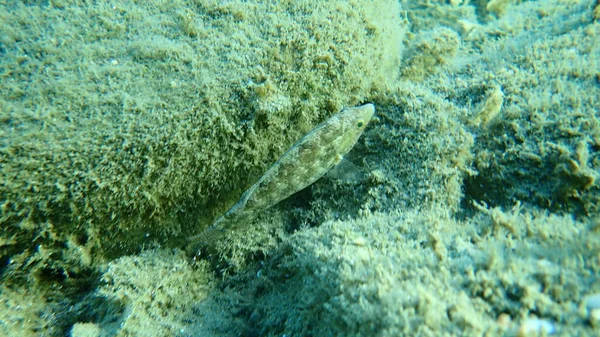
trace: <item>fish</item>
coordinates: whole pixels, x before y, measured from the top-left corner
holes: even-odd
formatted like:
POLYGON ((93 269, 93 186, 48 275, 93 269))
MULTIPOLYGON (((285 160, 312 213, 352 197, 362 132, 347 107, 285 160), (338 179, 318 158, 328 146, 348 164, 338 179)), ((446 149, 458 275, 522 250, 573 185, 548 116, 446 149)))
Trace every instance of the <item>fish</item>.
POLYGON ((230 209, 217 219, 199 235, 192 239, 196 240, 201 237, 205 241, 212 241, 217 237, 239 226, 242 221, 251 218, 259 212, 267 209, 312 184, 341 162, 343 158, 354 146, 362 134, 375 112, 375 106, 371 103, 344 109, 317 126, 305 135, 289 149, 249 188, 242 194, 238 202, 233 205, 230 209))

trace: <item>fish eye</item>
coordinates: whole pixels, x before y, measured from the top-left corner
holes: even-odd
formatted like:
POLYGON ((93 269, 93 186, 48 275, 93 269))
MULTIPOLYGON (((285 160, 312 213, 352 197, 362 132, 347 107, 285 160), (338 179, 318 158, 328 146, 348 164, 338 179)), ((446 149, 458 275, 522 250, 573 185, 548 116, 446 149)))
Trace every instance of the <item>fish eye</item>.
POLYGON ((359 128, 363 126, 365 124, 361 121, 360 120, 357 124, 357 128, 358 126, 359 128))

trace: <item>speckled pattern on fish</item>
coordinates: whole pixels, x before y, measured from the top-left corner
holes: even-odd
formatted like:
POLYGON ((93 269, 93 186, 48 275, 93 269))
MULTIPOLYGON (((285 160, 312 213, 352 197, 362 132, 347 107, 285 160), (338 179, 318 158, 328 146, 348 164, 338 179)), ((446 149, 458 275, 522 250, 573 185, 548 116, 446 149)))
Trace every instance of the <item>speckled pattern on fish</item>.
POLYGON ((320 178, 341 161, 344 155, 350 151, 361 135, 374 113, 374 104, 366 104, 358 107, 347 108, 336 114, 306 134, 276 161, 257 182, 244 192, 239 201, 213 223, 201 236, 213 237, 215 231, 224 232, 234 227, 240 219, 247 219, 256 213, 274 205, 298 191, 310 185, 320 178))

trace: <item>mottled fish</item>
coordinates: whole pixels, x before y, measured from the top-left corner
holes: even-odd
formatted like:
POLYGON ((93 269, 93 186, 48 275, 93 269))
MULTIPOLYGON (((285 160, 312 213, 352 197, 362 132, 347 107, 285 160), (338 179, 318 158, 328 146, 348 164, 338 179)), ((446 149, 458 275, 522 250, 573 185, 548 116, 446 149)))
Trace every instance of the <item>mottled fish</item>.
POLYGON ((304 136, 279 158, 256 183, 243 193, 239 201, 220 217, 199 236, 209 240, 235 227, 241 219, 247 219, 259 211, 267 209, 315 182, 340 162, 345 154, 349 152, 358 140, 374 113, 374 104, 366 104, 361 106, 344 109, 316 127, 304 136))

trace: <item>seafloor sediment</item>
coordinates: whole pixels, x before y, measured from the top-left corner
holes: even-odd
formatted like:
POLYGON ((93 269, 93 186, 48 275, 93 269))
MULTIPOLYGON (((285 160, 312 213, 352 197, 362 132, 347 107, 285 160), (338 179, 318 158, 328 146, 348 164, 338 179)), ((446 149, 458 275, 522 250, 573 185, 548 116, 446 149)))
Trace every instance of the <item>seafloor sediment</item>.
POLYGON ((593 1, 343 1, 323 2, 212 1, 124 4, 59 1, 0 4, 0 90, 0 225, 0 334, 8 336, 476 336, 598 335, 600 320, 600 227, 598 178, 600 174, 600 5, 593 1), (200 232, 227 208, 297 139, 343 107, 372 101, 377 113, 347 158, 358 172, 351 180, 327 177, 253 218, 227 235, 191 251, 187 238, 200 232))

